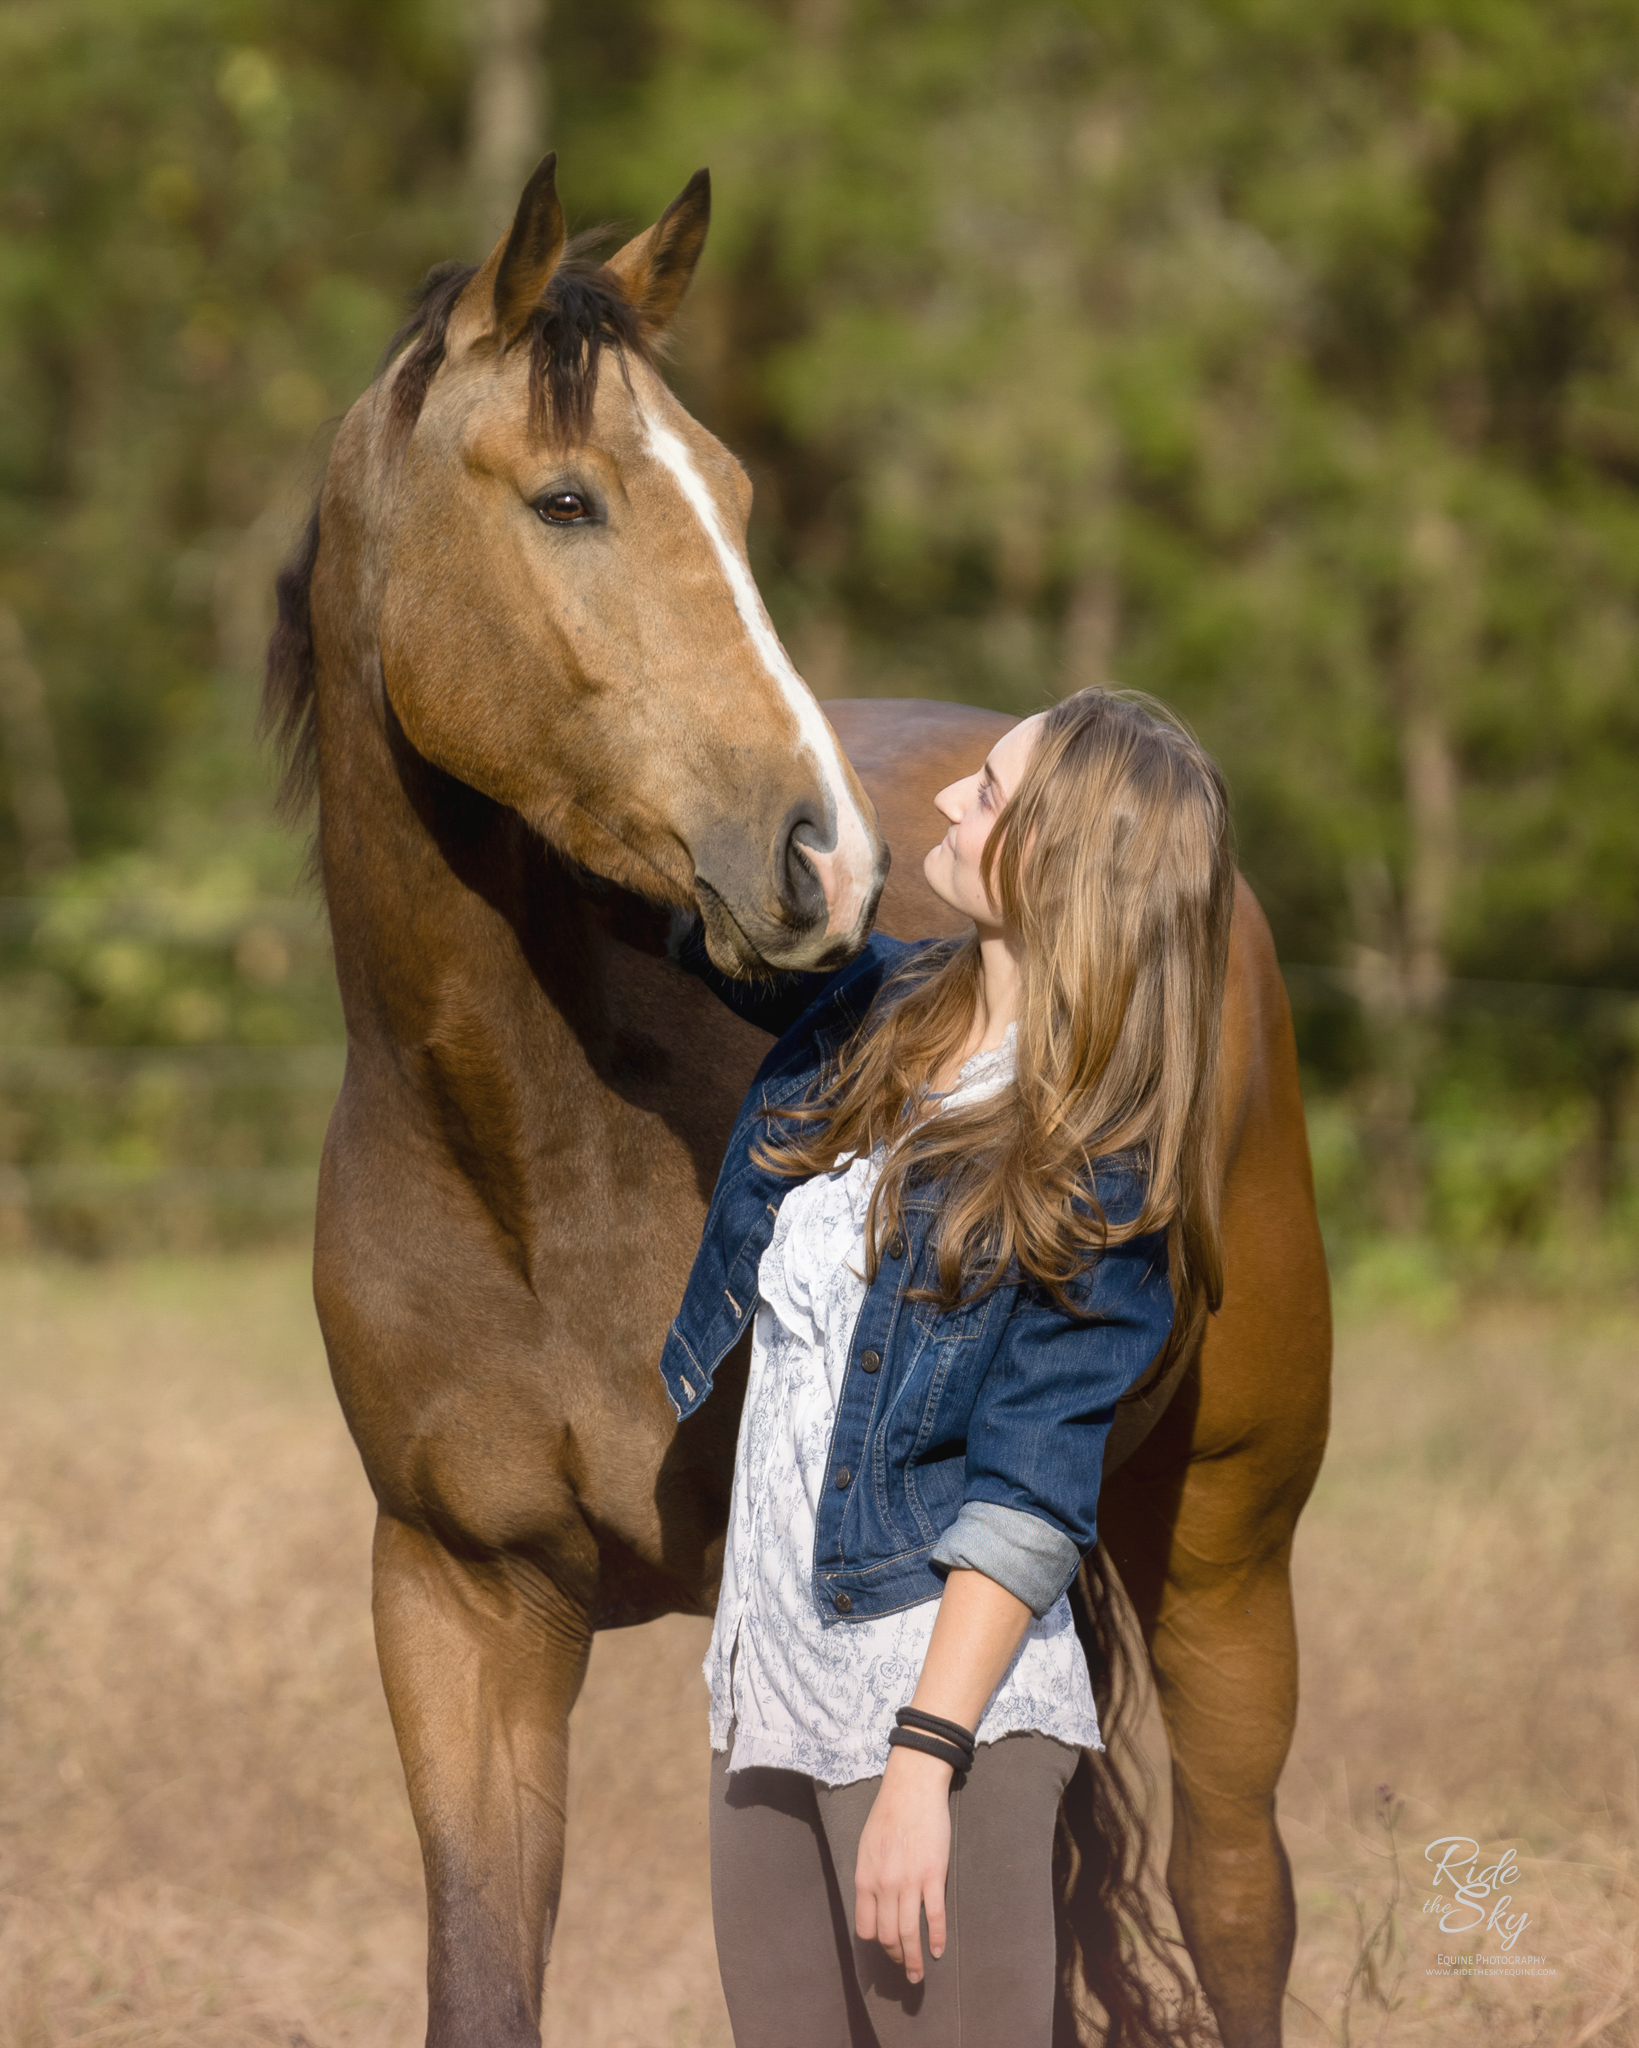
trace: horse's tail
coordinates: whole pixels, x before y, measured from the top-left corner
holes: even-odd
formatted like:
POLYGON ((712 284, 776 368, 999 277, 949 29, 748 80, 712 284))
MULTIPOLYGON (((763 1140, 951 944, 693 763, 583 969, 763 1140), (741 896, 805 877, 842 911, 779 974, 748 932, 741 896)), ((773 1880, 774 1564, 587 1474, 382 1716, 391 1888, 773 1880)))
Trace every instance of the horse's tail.
POLYGON ((1143 1702, 1142 1671, 1134 1657, 1135 1626, 1113 1571, 1101 1547, 1087 1561, 1069 1594, 1077 1631, 1088 1660, 1106 1753, 1083 1752, 1063 1798, 1053 1854, 1059 1965, 1053 2048, 1193 2048, 1205 2048, 1219 2039, 1176 1943, 1156 1925, 1148 1885, 1152 1854, 1149 1812, 1154 1780, 1131 1738, 1131 1724, 1143 1702), (1136 1786, 1115 1763, 1119 1745, 1136 1786))

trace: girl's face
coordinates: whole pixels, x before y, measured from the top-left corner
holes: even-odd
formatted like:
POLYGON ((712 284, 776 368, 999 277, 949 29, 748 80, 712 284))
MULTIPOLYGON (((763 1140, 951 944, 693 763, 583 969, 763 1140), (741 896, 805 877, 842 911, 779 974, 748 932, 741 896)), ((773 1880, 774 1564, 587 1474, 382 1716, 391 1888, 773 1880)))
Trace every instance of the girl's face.
POLYGON ((984 848, 999 813, 1022 779, 1035 746, 1041 713, 1011 728, 994 746, 985 762, 975 773, 944 788, 934 799, 937 808, 950 822, 950 829, 925 857, 924 874, 936 896, 973 920, 982 932, 1003 930, 1004 917, 984 889, 980 869, 984 848))

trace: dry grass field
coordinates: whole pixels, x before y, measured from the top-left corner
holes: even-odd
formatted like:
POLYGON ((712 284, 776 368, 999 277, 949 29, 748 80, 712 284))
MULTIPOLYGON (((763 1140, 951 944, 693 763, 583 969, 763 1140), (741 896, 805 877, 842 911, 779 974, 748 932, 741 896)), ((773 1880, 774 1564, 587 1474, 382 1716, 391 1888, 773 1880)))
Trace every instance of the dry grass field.
MULTIPOLYGON (((372 1657, 367 1611, 368 1494, 331 1400, 298 1256, 96 1268, 30 1263, 0 1267, 0 2047, 409 2048, 421 2038, 421 1897, 416 1850, 372 1657)), ((1444 1328, 1357 1311, 1344 1318, 1333 1452, 1299 1540, 1305 1701, 1281 1800, 1302 1914, 1288 2025, 1291 2042, 1569 2048, 1639 2043, 1634 1826, 1639 1794, 1639 1528, 1630 1482, 1639 1430, 1639 1318, 1511 1305, 1444 1328), (1423 1848, 1444 1835, 1516 1855, 1507 1913, 1528 1915, 1516 1953, 1546 1958, 1535 1976, 1434 1975, 1436 1955, 1476 1945, 1436 1929, 1423 1848)), ((575 1723, 571 1862, 548 1992, 547 2040, 558 2048, 720 2048, 729 2038, 712 1964, 704 1834, 703 1624, 675 1621, 600 1639, 575 1723)))

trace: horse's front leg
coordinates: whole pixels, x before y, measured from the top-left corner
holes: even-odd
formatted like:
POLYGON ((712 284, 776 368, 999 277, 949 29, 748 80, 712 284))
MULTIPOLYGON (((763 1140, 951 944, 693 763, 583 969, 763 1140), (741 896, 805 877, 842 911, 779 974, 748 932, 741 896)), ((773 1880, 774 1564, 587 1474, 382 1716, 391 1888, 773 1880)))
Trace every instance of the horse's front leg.
POLYGON ((565 1829, 568 1717, 585 1672, 591 1634, 588 1617, 535 1568, 510 1559, 469 1561, 428 1533, 382 1513, 374 1544, 374 1620, 381 1669, 422 1850, 428 1901, 428 2048, 538 2048, 544 1970, 561 1883, 565 1829))
POLYGON ((1284 1994, 1297 1931, 1290 1867, 1276 1826, 1275 1789, 1289 1749, 1297 1703, 1297 1649, 1289 1574, 1291 1536, 1324 1442, 1324 1408, 1310 1431, 1277 1428, 1274 1443, 1255 1434, 1213 1456, 1189 1455, 1199 1389, 1187 1382, 1181 1399, 1134 1458, 1110 1477, 1100 1511, 1104 1540, 1137 1611, 1154 1672, 1173 1759, 1173 1833, 1166 1875, 1180 1926, 1226 2048, 1279 2048, 1284 1994))

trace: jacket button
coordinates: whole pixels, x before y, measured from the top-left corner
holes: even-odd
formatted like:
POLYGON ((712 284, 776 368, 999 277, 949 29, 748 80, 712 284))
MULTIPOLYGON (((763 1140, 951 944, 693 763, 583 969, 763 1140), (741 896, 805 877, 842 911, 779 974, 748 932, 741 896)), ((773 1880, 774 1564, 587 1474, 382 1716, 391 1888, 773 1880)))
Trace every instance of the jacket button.
POLYGON ((896 1235, 891 1241, 889 1247, 890 1256, 897 1260, 903 1257, 905 1252, 905 1241, 902 1235, 896 1235))
POLYGON ((835 1476, 835 1483, 837 1490, 846 1490, 851 1480, 851 1471, 847 1466, 839 1467, 835 1476))
POLYGON ((838 1592, 834 1598, 834 1606, 837 1613, 846 1615, 852 1611, 851 1597, 845 1592, 838 1592))
POLYGON ((861 1356, 860 1363, 862 1371, 869 1375, 874 1374, 879 1370, 881 1363, 880 1354, 874 1350, 867 1350, 861 1356))

